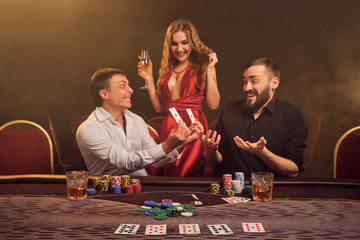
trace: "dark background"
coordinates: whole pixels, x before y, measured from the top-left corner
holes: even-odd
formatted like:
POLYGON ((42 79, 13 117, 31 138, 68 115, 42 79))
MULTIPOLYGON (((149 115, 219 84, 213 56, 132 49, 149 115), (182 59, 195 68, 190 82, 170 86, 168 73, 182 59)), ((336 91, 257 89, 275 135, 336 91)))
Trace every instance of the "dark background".
POLYGON ((133 106, 131 110, 145 113, 149 118, 159 115, 154 112, 146 92, 138 89, 145 83, 137 74, 137 56, 142 48, 149 49, 156 74, 159 68, 165 31, 170 23, 179 18, 188 19, 195 25, 203 42, 217 53, 220 62, 216 65, 221 100, 219 110, 213 111, 204 106, 209 123, 216 119, 225 104, 242 97, 242 64, 255 57, 271 57, 278 61, 282 69, 280 85, 276 93, 277 97, 288 101, 300 107, 308 118, 322 117, 322 125, 313 158, 303 176, 310 177, 333 177, 333 153, 336 142, 343 133, 359 124, 360 110, 360 0, 305 0, 299 1, 277 0, 228 0, 224 1, 192 0, 173 1, 169 0, 108 0, 104 1, 86 0, 0 0, 0 124, 17 119, 35 120, 49 131, 47 116, 52 116, 57 126, 64 151, 73 151, 73 142, 70 127, 70 116, 89 114, 94 108, 88 93, 88 82, 93 72, 104 67, 117 67, 126 71, 134 92, 132 99, 133 106))

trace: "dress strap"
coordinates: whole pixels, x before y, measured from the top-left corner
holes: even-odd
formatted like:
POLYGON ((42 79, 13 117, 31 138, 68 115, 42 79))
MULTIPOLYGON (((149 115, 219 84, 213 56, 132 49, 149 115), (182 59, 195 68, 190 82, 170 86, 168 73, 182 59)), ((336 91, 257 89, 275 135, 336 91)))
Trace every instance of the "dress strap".
POLYGON ((178 72, 174 70, 176 69, 174 67, 173 72, 176 74, 175 79, 176 83, 180 75, 181 74, 187 69, 190 64, 189 64, 182 70, 178 72))

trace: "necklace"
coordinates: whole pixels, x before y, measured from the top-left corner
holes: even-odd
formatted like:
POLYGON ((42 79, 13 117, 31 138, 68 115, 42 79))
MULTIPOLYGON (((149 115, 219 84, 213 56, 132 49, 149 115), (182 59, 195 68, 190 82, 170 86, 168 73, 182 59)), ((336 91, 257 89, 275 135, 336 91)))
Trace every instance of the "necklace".
POLYGON ((184 69, 179 72, 175 71, 175 67, 173 70, 173 72, 176 74, 175 79, 176 83, 180 75, 181 74, 188 68, 189 64, 184 68, 184 69))

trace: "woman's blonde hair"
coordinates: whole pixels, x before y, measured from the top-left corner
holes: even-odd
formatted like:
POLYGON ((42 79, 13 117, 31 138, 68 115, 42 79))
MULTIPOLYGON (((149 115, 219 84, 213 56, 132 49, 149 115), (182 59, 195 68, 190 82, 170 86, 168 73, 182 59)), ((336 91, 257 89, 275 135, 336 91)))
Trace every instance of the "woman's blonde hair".
POLYGON ((211 49, 204 45, 200 39, 196 29, 192 23, 188 20, 178 19, 170 24, 167 30, 164 42, 162 59, 161 62, 161 66, 159 72, 159 77, 157 83, 157 93, 161 95, 160 86, 162 80, 171 70, 179 62, 172 53, 170 49, 171 45, 171 39, 174 34, 180 31, 184 32, 186 35, 190 46, 192 50, 189 57, 189 61, 195 68, 195 74, 199 74, 201 78, 200 85, 195 82, 195 84, 198 88, 203 89, 205 88, 206 78, 206 70, 209 63, 208 58, 208 54, 213 52, 211 49))

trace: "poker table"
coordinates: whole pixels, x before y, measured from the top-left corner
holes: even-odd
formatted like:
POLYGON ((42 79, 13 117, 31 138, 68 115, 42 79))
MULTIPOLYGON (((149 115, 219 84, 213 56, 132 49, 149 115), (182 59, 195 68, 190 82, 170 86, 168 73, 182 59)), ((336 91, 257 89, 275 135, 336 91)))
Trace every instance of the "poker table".
MULTIPOLYGON (((66 181, 64 175, 9 175, 0 177, 0 239, 360 239, 360 180, 318 179, 305 179, 301 178, 291 179, 279 178, 274 181, 273 201, 267 202, 260 202, 252 201, 231 204, 224 201, 222 192, 218 195, 212 195, 209 191, 211 183, 222 183, 221 178, 187 178, 165 177, 139 177, 143 192, 127 194, 115 194, 98 191, 93 195, 88 195, 87 199, 78 201, 71 201, 66 198, 66 181), (203 204, 197 206, 193 216, 189 217, 180 216, 174 217, 169 217, 165 220, 157 220, 152 216, 147 216, 137 210, 145 201, 150 200, 161 203, 162 199, 169 199, 186 205, 199 200, 203 204), (166 224, 168 233, 164 236, 145 236, 145 227, 150 224, 155 225, 166 224), (120 224, 140 224, 138 231, 131 235, 118 235, 114 233, 120 224), (207 225, 227 224, 234 233, 230 235, 213 235, 207 225), (199 224, 201 234, 184 235, 179 234, 179 224, 199 224), (242 223, 262 223, 265 233, 244 232, 242 223)), ((235 196, 247 198, 252 198, 248 193, 243 192, 235 196)), ((91 178, 96 176, 90 176, 89 187, 91 187, 91 178)))

